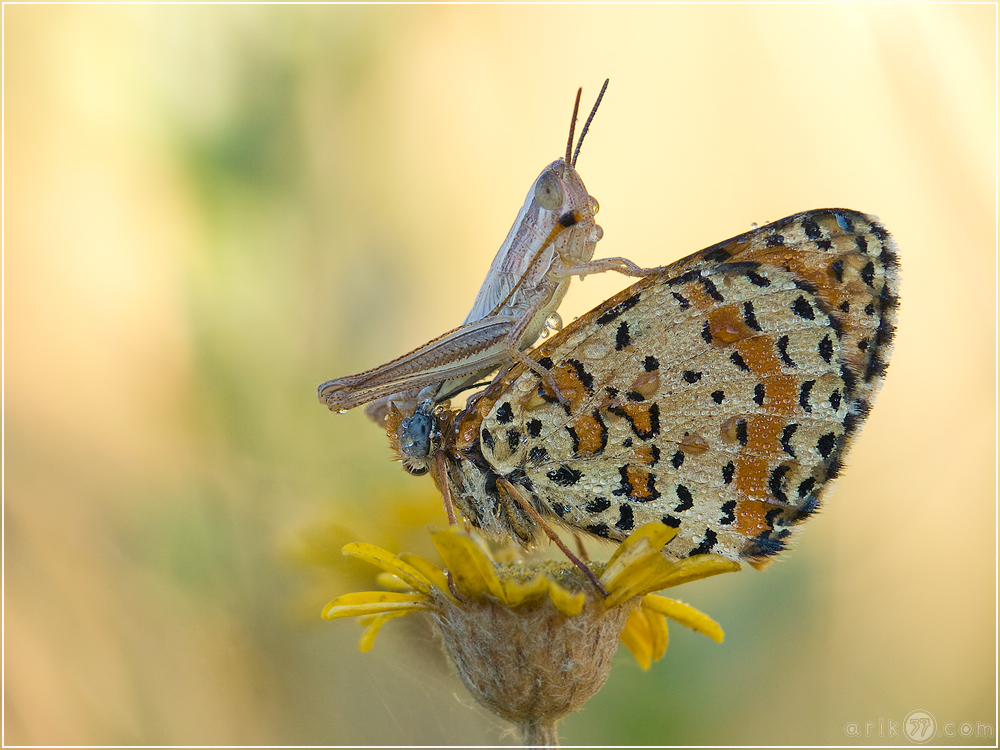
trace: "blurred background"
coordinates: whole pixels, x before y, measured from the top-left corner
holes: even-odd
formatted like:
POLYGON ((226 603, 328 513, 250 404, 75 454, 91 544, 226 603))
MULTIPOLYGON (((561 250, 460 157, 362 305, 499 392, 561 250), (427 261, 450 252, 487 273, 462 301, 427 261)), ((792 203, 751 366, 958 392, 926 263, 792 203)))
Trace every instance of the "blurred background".
MULTIPOLYGON (((723 624, 722 646, 676 626, 665 659, 643 673, 623 648, 605 690, 561 727, 566 744, 900 744, 889 725, 922 708, 955 733, 938 742, 995 744, 995 737, 960 736, 964 721, 996 728, 995 316, 996 312, 996 9, 991 6, 17 6, 4 8, 4 347, 4 739, 7 744, 512 744, 502 725, 473 704, 418 617, 392 622, 367 655, 357 652, 358 624, 320 621, 321 606, 340 593, 372 586, 374 569, 344 560, 339 547, 354 539, 433 557, 424 529, 446 522, 431 479, 406 476, 362 411, 332 415, 314 398, 317 383, 385 362, 461 322, 535 175, 562 154, 576 87, 588 109, 606 76, 612 81, 578 163, 606 231, 596 256, 623 255, 644 266, 661 265, 762 223, 813 207, 842 206, 877 214, 898 240, 904 271, 898 343, 884 391, 822 513, 810 522, 797 549, 770 568, 695 583, 679 594, 723 624)), ((560 312, 567 323, 628 283, 608 273, 575 283, 560 312)))

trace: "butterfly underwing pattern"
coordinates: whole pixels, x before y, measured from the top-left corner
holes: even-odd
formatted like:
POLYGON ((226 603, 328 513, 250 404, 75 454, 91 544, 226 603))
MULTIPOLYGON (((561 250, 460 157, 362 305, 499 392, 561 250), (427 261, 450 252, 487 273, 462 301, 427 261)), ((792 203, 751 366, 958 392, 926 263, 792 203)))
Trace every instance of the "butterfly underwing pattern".
MULTIPOLYGON (((898 259, 893 239, 875 218, 847 209, 822 209, 797 214, 711 246, 643 278, 527 352, 539 367, 516 364, 459 411, 426 405, 413 416, 428 433, 406 461, 415 470, 430 468, 438 487, 468 521, 490 536, 530 545, 542 537, 539 521, 617 542, 644 523, 661 522, 679 531, 663 552, 673 560, 709 551, 761 567, 790 544, 801 523, 817 511, 825 488, 841 472, 845 452, 866 418, 885 376, 894 335, 898 298, 898 259), (559 393, 537 371, 548 372, 559 393)), ((399 418, 388 429, 392 441, 399 418)))

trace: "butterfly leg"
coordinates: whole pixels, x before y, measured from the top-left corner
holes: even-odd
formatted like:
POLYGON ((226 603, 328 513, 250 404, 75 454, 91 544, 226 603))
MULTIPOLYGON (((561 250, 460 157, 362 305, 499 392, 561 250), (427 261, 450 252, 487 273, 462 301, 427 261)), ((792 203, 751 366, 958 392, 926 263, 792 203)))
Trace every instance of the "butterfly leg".
MULTIPOLYGON (((436 471, 435 483, 442 489, 442 498, 449 524, 454 527, 458 523, 449 485, 446 478, 446 457, 444 451, 438 450, 435 457, 436 471), (442 478, 445 481, 438 481, 438 477, 442 478)), ((449 590, 456 599, 465 602, 464 598, 456 586, 450 570, 446 572, 449 590)), ((469 530, 469 523, 466 519, 465 524, 467 534, 469 530)))
POLYGON ((448 519, 449 525, 453 526, 457 524, 457 518, 450 490, 450 486, 447 480, 447 460, 444 451, 439 450, 435 456, 436 472, 435 482, 442 491, 442 498, 448 519))
POLYGON ((569 550, 549 524, 543 519, 528 500, 522 496, 518 488, 503 477, 498 477, 497 482, 498 487, 502 487, 505 491, 544 532, 550 539, 576 567, 580 569, 602 595, 607 597, 608 593, 588 566, 569 550))

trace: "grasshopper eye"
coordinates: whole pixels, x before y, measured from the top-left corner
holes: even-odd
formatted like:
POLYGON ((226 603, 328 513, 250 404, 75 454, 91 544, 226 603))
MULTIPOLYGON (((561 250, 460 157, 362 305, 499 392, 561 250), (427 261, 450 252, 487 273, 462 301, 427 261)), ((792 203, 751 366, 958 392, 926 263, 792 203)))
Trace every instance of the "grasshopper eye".
POLYGON ((534 197, 536 202, 543 208, 549 210, 554 210, 562 205, 564 197, 564 192, 559 179, 552 171, 545 171, 538 179, 535 184, 534 191, 534 197))

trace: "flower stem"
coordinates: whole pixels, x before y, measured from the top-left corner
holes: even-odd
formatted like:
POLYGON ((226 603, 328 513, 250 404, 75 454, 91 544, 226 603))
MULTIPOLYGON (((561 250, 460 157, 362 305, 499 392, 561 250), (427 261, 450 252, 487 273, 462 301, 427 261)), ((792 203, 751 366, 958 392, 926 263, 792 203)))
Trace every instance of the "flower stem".
POLYGON ((541 719, 527 721, 519 726, 522 736, 523 744, 528 747, 559 747, 558 735, 556 729, 555 722, 541 719))

